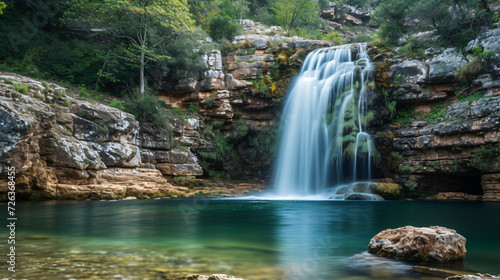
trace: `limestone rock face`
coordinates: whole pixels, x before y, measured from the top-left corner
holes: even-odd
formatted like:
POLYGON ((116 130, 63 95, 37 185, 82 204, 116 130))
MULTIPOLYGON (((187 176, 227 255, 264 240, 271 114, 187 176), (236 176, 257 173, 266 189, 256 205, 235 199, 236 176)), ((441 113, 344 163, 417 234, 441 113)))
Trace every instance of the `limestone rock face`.
MULTIPOLYGON (((171 137, 177 134, 180 138, 186 136, 202 141, 197 130, 203 128, 199 119, 188 120, 185 125, 178 120, 162 127, 149 124, 139 124, 133 115, 102 104, 98 104, 63 96, 72 102, 69 107, 65 102, 57 103, 60 98, 33 98, 42 83, 18 75, 2 74, 0 80, 0 190, 0 200, 5 200, 7 191, 7 167, 16 166, 16 191, 20 198, 71 199, 121 199, 127 197, 147 198, 169 196, 178 190, 165 179, 160 170, 169 175, 202 175, 203 171, 198 164, 198 160, 189 149, 171 149, 171 137), (7 87, 11 79, 26 82, 28 87, 33 89, 33 94, 22 94, 7 87)), ((49 83, 50 91, 42 87, 43 93, 50 97, 50 93, 59 87, 49 83)), ((219 67, 215 61, 210 61, 215 67, 219 67)))
POLYGON ((406 226, 401 228, 384 230, 372 238, 368 247, 368 252, 379 255, 406 260, 434 261, 435 262, 458 261, 463 260, 467 251, 465 247, 466 239, 454 230, 438 226, 434 226, 421 228, 410 226, 406 226))
POLYGON ((169 131, 167 129, 150 124, 140 124, 140 132, 138 137, 139 145, 142 147, 150 149, 162 149, 167 150, 171 148, 171 140, 169 131))
POLYGON ((457 52, 452 48, 446 50, 441 54, 434 57, 430 60, 426 61, 429 65, 429 82, 433 83, 452 82, 454 78, 454 73, 458 68, 467 64, 467 61, 463 58, 461 54, 457 52))
POLYGON ((427 81, 428 77, 428 66, 423 62, 416 60, 406 60, 402 62, 391 66, 391 71, 393 71, 393 75, 401 77, 399 79, 405 83, 423 83, 427 81))
POLYGON ((203 55, 203 59, 207 68, 202 74, 202 78, 199 82, 200 90, 205 91, 218 90, 225 89, 225 84, 224 80, 225 76, 223 72, 222 65, 223 65, 222 58, 221 54, 219 50, 214 50, 203 55))

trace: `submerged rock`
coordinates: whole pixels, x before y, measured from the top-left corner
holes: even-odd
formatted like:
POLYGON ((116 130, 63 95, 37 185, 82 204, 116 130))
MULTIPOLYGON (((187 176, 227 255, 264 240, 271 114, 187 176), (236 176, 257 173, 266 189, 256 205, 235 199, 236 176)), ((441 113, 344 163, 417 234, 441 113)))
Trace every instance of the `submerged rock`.
POLYGON ((361 193, 353 193, 348 195, 343 199, 348 200, 385 200, 380 196, 375 194, 361 193))
POLYGON ((388 229, 381 232, 371 239, 368 248, 368 252, 374 254, 392 258, 407 260, 430 261, 438 262, 455 261, 463 260, 467 251, 465 247, 466 239, 454 230, 439 226, 423 227, 420 228, 411 226, 406 226, 395 229, 388 229))

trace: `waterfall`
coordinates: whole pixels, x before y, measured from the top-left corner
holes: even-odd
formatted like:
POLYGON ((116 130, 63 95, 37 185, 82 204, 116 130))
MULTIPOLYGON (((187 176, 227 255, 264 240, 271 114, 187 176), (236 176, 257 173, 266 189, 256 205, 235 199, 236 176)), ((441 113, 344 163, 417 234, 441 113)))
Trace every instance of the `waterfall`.
POLYGON ((374 148, 366 128, 368 114, 367 91, 370 73, 373 69, 366 51, 366 46, 361 44, 315 50, 307 56, 287 95, 282 117, 280 137, 274 187, 275 193, 280 196, 300 196, 315 195, 330 187, 361 180, 366 180, 371 177, 372 153, 374 148))

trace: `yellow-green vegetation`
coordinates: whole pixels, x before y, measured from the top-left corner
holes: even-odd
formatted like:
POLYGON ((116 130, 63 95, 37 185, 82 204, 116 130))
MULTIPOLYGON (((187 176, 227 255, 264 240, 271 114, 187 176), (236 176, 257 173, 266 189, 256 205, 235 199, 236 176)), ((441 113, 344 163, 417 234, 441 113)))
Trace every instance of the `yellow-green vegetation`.
POLYGON ((28 94, 28 90, 27 86, 20 83, 19 84, 15 83, 13 85, 8 87, 9 89, 13 89, 13 90, 17 91, 22 94, 28 94))
POLYGON ((114 99, 110 102, 109 106, 112 107, 116 108, 123 111, 125 110, 125 108, 122 102, 116 99, 114 99))
POLYGON ((374 183, 369 185, 369 187, 372 191, 372 192, 381 196, 385 199, 388 200, 395 200, 402 199, 403 197, 403 189, 400 185, 392 183, 374 183))
POLYGON ((3 13, 3 11, 7 6, 4 2, 0 2, 0 15, 4 14, 3 13))

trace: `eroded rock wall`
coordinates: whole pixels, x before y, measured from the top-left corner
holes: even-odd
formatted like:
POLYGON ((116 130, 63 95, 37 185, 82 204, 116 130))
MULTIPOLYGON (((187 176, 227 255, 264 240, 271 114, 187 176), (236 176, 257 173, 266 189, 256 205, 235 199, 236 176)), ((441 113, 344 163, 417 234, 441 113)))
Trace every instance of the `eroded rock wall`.
POLYGON ((500 82, 500 55, 500 29, 485 32, 477 39, 470 43, 465 54, 459 53, 454 49, 428 49, 423 56, 411 59, 396 54, 393 49, 374 56, 379 66, 377 77, 378 86, 388 93, 385 107, 396 104, 394 112, 384 109, 386 115, 393 115, 389 124, 379 128, 377 139, 383 167, 386 176, 394 176, 397 182, 405 186, 407 196, 415 198, 429 196, 440 199, 499 201, 500 185, 500 82), (458 81, 457 74, 471 62, 478 59, 472 55, 472 48, 480 46, 484 52, 491 51, 496 53, 481 60, 481 69, 476 78, 470 81, 458 81))
POLYGON ((71 199, 117 199, 129 196, 140 197, 158 197, 175 195, 178 190, 167 181, 168 176, 197 176, 203 173, 196 157, 191 153, 190 148, 203 148, 207 144, 201 139, 199 131, 204 125, 199 119, 191 119, 184 122, 176 118, 166 126, 139 123, 133 115, 105 105, 73 98, 66 94, 66 89, 50 83, 44 85, 39 81, 13 74, 1 74, 0 79, 0 114, 1 118, 0 135, 0 200, 5 199, 7 188, 7 167, 16 166, 16 192, 22 198, 71 199), (26 85, 26 90, 15 89, 15 84, 26 85), (174 139, 186 146, 174 145, 174 139))

